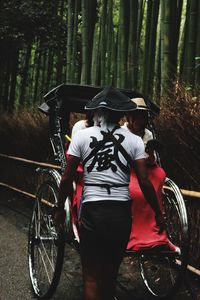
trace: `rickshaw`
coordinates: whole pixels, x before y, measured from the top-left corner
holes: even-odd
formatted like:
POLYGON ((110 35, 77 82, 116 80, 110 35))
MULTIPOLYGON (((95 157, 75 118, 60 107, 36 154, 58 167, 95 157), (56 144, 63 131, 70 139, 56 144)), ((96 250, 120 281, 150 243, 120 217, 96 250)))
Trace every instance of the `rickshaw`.
MULTIPOLYGON (((65 228, 56 227, 54 223, 54 209, 57 204, 58 198, 58 192, 61 176, 67 163, 65 152, 65 134, 69 132, 70 112, 84 113, 84 107, 88 100, 92 99, 103 88, 91 86, 72 84, 63 84, 54 88, 44 96, 44 102, 39 106, 39 110, 49 118, 50 140, 52 147, 55 160, 59 164, 60 168, 38 168, 37 173, 43 178, 41 179, 36 193, 34 206, 29 228, 28 241, 28 256, 30 280, 34 296, 39 299, 50 299, 55 292, 59 282, 62 270, 66 244, 75 248, 79 253, 79 238, 77 229, 73 222, 71 214, 71 201, 67 198, 65 202, 66 219, 65 228)), ((154 297, 160 299, 165 299, 174 294, 180 286, 182 282, 187 268, 189 241, 187 212, 185 202, 178 186, 170 178, 166 178, 163 190, 163 201, 164 213, 166 224, 166 230, 170 241, 179 247, 180 251, 178 252, 162 250, 158 251, 153 249, 146 251, 127 251, 126 256, 136 257, 138 261, 141 277, 149 293, 154 297)), ((155 134, 155 129, 153 123, 154 117, 159 114, 159 107, 150 100, 145 98, 152 112, 149 123, 150 130, 155 134)), ((119 90, 131 98, 141 96, 138 92, 130 90, 121 89, 119 90)), ((158 159, 160 164, 159 154, 158 159)))

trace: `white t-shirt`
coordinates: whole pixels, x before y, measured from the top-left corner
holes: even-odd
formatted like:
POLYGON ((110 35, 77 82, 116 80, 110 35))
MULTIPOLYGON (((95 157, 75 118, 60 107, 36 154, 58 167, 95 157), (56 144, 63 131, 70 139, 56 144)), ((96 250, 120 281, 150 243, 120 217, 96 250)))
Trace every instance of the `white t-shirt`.
MULTIPOLYGON (((143 138, 144 145, 145 147, 148 141, 153 139, 154 137, 153 138, 153 133, 149 130, 146 128, 145 127, 145 132, 143 138)), ((130 130, 127 125, 128 125, 128 122, 125 122, 121 127, 125 129, 130 131, 130 130)), ((155 161, 156 163, 157 159, 157 156, 156 151, 154 151, 155 161)), ((148 157, 148 155, 145 151, 146 157, 147 159, 148 157)))
MULTIPOLYGON (((146 128, 145 129, 144 135, 143 137, 143 141, 146 147, 147 142, 152 139, 153 139, 153 135, 151 131, 146 128)), ((127 127, 128 123, 129 122, 125 122, 122 126, 122 128, 129 130, 128 125, 127 127)))
POLYGON ((77 132, 82 129, 85 129, 87 127, 86 124, 87 121, 85 120, 80 120, 76 122, 73 126, 71 134, 71 135, 72 140, 73 138, 76 133, 77 132))
MULTIPOLYGON (((107 184, 111 185, 116 184, 122 184, 127 185, 122 187, 111 187, 110 192, 110 195, 105 187, 84 185, 83 198, 82 202, 93 201, 107 200, 126 201, 130 200, 128 184, 130 179, 130 172, 125 173, 124 168, 127 168, 127 160, 118 149, 114 146, 112 141, 107 141, 102 147, 97 154, 92 155, 86 162, 84 165, 84 180, 85 184, 107 184)), ((74 136, 68 150, 68 154, 70 154, 80 158, 82 162, 90 155, 97 143, 103 139, 102 128, 98 126, 94 126, 81 130, 76 134, 74 136)), ((124 129, 119 127, 114 132, 114 136, 121 144, 133 160, 136 160, 145 158, 144 144, 141 138, 124 129)), ((107 129, 112 130, 114 125, 109 125, 107 129)))
POLYGON ((146 128, 145 129, 145 133, 143 137, 143 141, 145 145, 146 145, 149 140, 153 139, 153 135, 151 131, 146 128))

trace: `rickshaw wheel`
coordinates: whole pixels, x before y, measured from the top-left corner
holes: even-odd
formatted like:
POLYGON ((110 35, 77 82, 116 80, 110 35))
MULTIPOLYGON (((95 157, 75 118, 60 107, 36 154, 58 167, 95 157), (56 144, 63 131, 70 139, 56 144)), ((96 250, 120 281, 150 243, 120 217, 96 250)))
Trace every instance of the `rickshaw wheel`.
POLYGON ((54 208, 55 203, 57 203, 58 195, 58 187, 52 182, 46 180, 39 188, 37 194, 29 229, 28 242, 28 251, 29 273, 34 296, 40 299, 49 299, 55 291, 59 282, 62 269, 65 249, 65 245, 64 230, 55 226, 53 218, 54 208))
POLYGON ((159 249, 145 252, 139 256, 139 262, 140 272, 144 283, 151 295, 155 297, 164 299, 176 293, 181 284, 184 280, 184 275, 187 267, 189 244, 188 223, 186 206, 180 190, 173 181, 167 178, 163 190, 163 206, 166 224, 166 230, 170 241, 177 246, 179 251, 167 251, 159 249))

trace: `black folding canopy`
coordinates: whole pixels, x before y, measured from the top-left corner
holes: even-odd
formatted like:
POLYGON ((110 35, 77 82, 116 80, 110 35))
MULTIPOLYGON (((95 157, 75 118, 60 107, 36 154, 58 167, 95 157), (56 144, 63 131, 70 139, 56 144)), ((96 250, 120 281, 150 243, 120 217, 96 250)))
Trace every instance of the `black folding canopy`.
MULTIPOLYGON (((86 103, 90 100, 98 93, 104 88, 100 87, 86 85, 70 84, 62 84, 49 91, 44 97, 44 102, 39 108, 43 113, 49 114, 50 110, 54 108, 56 103, 60 100, 60 107, 62 114, 65 113, 75 112, 80 113, 84 113, 84 107, 86 103)), ((131 98, 138 97, 143 97, 150 108, 155 115, 159 114, 159 107, 155 104, 149 99, 140 93, 136 91, 123 89, 118 89, 124 94, 131 98)))
MULTIPOLYGON (((56 113, 58 113, 60 118, 60 127, 62 135, 66 132, 70 131, 69 125, 70 115, 71 112, 81 113, 85 113, 84 107, 86 103, 90 100, 104 88, 104 87, 91 86, 87 85, 71 84, 62 84, 54 88, 44 95, 44 101, 38 108, 41 112, 49 116, 49 123, 51 132, 55 132, 56 129, 55 122, 56 113)), ((131 98, 138 97, 144 97, 145 101, 151 110, 152 114, 152 117, 158 115, 160 110, 159 107, 146 97, 140 93, 136 91, 123 89, 118 89, 124 94, 131 98)))

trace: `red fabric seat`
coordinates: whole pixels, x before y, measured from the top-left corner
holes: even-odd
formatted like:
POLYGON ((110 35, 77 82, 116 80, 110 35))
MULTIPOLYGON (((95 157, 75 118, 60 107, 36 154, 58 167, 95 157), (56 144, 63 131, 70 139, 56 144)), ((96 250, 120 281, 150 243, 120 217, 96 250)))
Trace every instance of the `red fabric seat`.
MULTIPOLYGON (((156 223, 155 218, 154 212, 147 201, 145 199, 143 194, 141 190, 134 170, 132 170, 129 188, 131 197, 133 199, 132 208, 132 217, 133 217, 131 234, 130 235, 130 239, 127 248, 129 250, 134 250, 136 251, 144 249, 167 245, 165 246, 170 250, 174 250, 177 248, 168 239, 166 231, 159 233, 159 228, 156 223)), ((155 190, 162 210, 163 210, 162 201, 162 189, 166 176, 166 175, 163 169, 157 165, 154 166, 148 169, 148 176, 153 185, 155 190)))
MULTIPOLYGON (((127 246, 127 250, 139 251, 145 249, 151 249, 155 247, 162 246, 166 246, 166 250, 171 250, 175 252, 177 247, 171 243, 167 236, 166 230, 159 234, 159 229, 156 223, 154 213, 148 202, 145 199, 143 194, 141 190, 134 170, 132 170, 131 175, 129 188, 131 197, 133 199, 132 206, 132 227, 129 241, 127 246)), ((165 181, 166 175, 163 169, 157 165, 148 169, 148 176, 152 183, 157 194, 158 199, 162 210, 162 187, 165 181)), ((83 170, 81 164, 77 170, 77 178, 75 195, 74 195, 72 211, 73 222, 78 226, 78 217, 80 206, 83 184, 83 180, 82 176, 83 170)))

